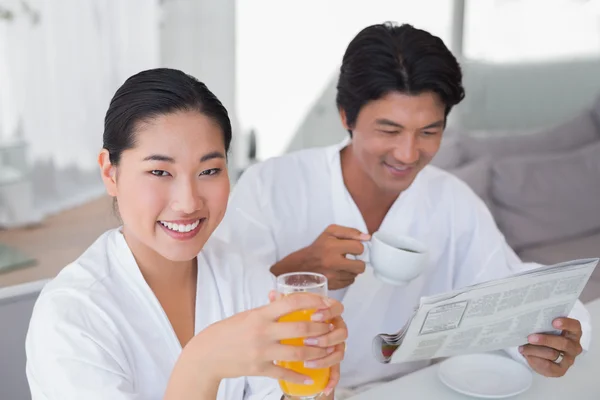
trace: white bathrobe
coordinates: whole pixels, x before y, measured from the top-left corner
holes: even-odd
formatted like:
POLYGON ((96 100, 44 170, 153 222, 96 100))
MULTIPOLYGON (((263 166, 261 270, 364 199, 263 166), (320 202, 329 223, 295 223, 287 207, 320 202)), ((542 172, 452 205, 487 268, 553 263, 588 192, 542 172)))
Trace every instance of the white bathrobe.
MULTIPOLYGON (((162 399, 173 368, 182 350, 177 337, 163 309, 144 279, 120 230, 111 230, 104 234, 76 261, 67 267, 44 288, 35 306, 26 341, 27 363, 26 370, 33 400, 79 400, 83 399, 142 400, 162 399)), ((211 238, 198 257, 195 332, 199 332, 212 324, 236 313, 268 303, 268 291, 273 288, 272 277, 262 269, 246 268, 242 259, 216 238, 211 238)), ((276 380, 265 378, 237 378, 223 380, 218 391, 218 400, 280 400, 282 395, 276 380)), ((198 368, 211 368, 211 359, 206 359, 198 368)))
MULTIPOLYGON (((404 325, 422 296, 440 293, 472 284, 506 276, 520 269, 528 268, 508 246, 485 205, 466 184, 451 174, 428 165, 417 177, 413 184, 399 196, 385 217, 380 230, 391 234, 411 236, 425 243, 429 251, 429 270, 404 288, 388 285, 375 278, 370 267, 348 288, 330 294, 342 300, 345 307, 344 317, 349 329, 346 356, 342 364, 340 387, 354 388, 373 382, 392 379, 425 366, 426 362, 398 364, 381 364, 372 356, 372 339, 379 333, 397 332, 404 325)), ((349 141, 331 147, 303 150, 254 165, 245 172, 234 189, 225 219, 217 232, 223 239, 243 248, 243 252, 259 257, 266 268, 293 252, 309 245, 332 223, 367 232, 366 224, 343 182, 339 152, 349 141)), ((572 316, 580 320, 584 328, 583 347, 587 348, 590 335, 589 315, 581 304, 577 303, 572 316)), ((510 351, 515 358, 523 360, 515 348, 510 351)))

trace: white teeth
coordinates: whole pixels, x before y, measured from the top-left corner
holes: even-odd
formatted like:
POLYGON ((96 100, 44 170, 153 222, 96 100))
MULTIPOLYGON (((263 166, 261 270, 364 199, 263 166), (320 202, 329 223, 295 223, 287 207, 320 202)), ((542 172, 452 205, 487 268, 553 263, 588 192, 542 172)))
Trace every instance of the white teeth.
POLYGON ((200 221, 201 220, 198 220, 194 222, 195 223, 184 225, 186 224, 178 224, 169 222, 159 221, 161 224, 171 230, 178 232, 184 233, 189 232, 193 230, 199 225, 200 221))

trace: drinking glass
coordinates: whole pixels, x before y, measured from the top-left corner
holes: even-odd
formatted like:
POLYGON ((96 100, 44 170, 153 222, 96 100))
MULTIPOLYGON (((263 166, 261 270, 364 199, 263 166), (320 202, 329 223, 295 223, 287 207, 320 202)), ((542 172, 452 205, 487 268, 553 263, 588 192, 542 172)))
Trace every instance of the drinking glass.
MULTIPOLYGON (((303 361, 278 361, 277 365, 287 368, 311 378, 314 383, 307 385, 280 380, 279 383, 282 390, 288 399, 293 400, 312 400, 317 399, 324 390, 329 382, 330 372, 330 368, 321 368, 313 369, 305 367, 303 361)), ((284 295, 293 295, 299 293, 311 293, 318 296, 327 296, 327 278, 322 274, 306 272, 294 272, 281 275, 277 277, 277 291, 284 295)), ((278 320, 281 322, 288 322, 311 321, 311 316, 318 310, 312 309, 300 310, 283 316, 278 320)), ((283 344, 297 346, 304 346, 303 342, 304 338, 294 338, 280 341, 283 344)))

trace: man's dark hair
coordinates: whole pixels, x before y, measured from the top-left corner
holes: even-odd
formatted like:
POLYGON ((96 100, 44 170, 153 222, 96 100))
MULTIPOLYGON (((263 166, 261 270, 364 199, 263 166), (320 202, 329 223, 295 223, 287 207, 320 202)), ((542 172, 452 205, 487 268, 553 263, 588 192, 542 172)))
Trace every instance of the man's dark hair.
POLYGON ((440 38, 408 24, 398 25, 386 23, 369 26, 362 30, 349 44, 344 55, 337 86, 336 106, 345 112, 348 126, 353 129, 360 111, 364 105, 371 101, 376 100, 392 92, 398 92, 410 95, 416 95, 430 91, 438 94, 445 105, 446 118, 452 107, 460 102, 465 96, 462 84, 462 73, 459 63, 440 38))

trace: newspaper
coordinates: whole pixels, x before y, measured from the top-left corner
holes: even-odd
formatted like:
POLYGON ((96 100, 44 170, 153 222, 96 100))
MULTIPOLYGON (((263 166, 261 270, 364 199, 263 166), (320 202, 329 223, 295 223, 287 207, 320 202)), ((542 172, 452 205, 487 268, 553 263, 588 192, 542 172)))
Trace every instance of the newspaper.
POLYGON ((526 344, 528 335, 535 333, 561 334, 551 326, 554 319, 568 315, 576 302, 599 260, 599 258, 578 260, 532 269, 501 279, 485 282, 449 292, 422 298, 419 306, 402 330, 394 334, 378 334, 373 341, 373 347, 376 358, 383 363, 398 363, 452 356, 461 354, 493 351, 526 344))

